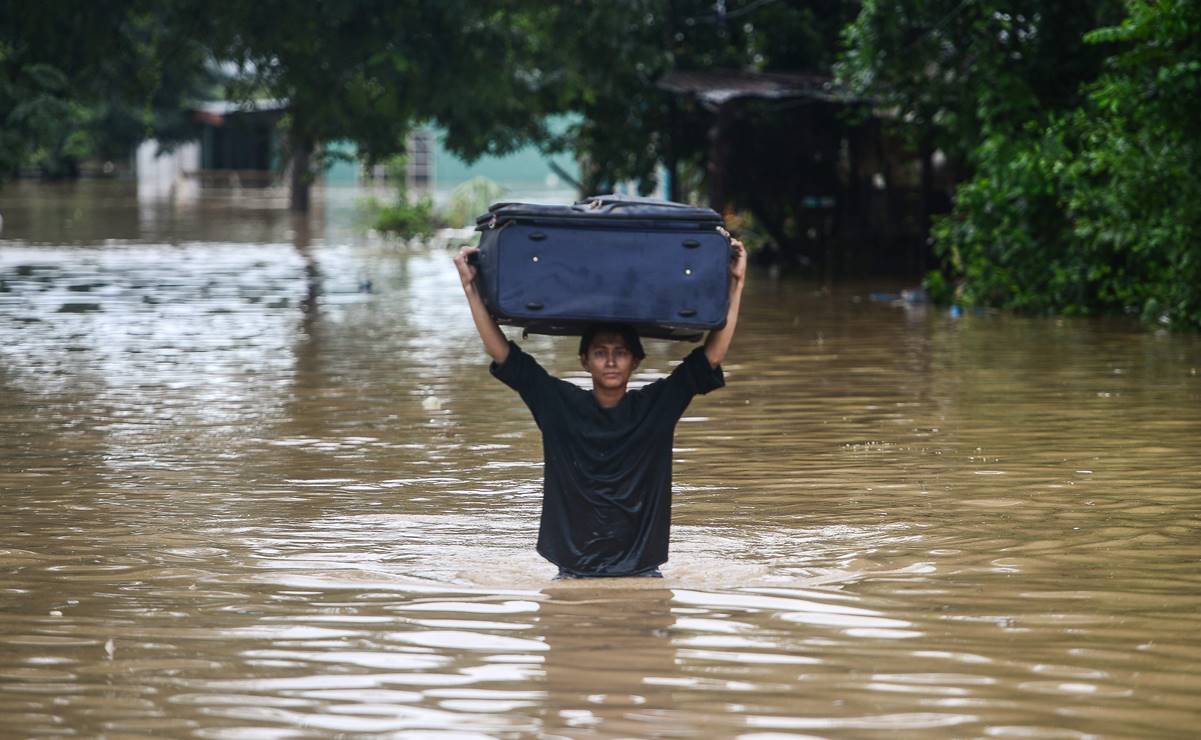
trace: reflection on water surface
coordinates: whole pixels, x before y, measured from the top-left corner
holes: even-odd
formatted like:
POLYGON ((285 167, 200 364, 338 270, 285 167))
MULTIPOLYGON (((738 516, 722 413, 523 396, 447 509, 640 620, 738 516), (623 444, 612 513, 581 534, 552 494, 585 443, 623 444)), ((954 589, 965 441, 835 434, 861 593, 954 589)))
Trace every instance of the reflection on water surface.
MULTIPOLYGON (((809 285, 753 276, 723 391, 695 400, 677 434, 673 554, 664 579, 552 582, 553 568, 534 554, 541 468, 537 431, 516 396, 489 377, 446 251, 388 246, 356 235, 337 193, 309 225, 279 213, 270 195, 212 193, 190 207, 137 203, 127 188, 83 185, 71 191, 23 185, 0 194, 5 219, 0 266, 0 733, 225 737, 452 732, 467 736, 1133 736, 1190 734, 1199 721, 1201 590, 1196 438, 1201 431, 1201 341, 1102 322, 974 316, 955 321, 936 311, 869 302, 866 288, 821 293, 809 285)), ((562 376, 579 377, 570 340, 531 337, 522 344, 562 376)), ((641 380, 666 372, 686 347, 652 343, 641 380)))

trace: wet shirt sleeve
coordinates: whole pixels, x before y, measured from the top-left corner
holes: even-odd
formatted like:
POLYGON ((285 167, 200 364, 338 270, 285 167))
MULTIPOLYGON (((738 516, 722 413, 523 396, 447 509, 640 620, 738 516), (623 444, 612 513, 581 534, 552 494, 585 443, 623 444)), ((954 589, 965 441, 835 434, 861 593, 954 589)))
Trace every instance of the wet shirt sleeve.
POLYGON ((723 370, 720 365, 716 367, 711 366, 704 352, 703 347, 696 347, 671 374, 669 380, 683 389, 690 395, 704 395, 725 385, 723 370))
POLYGON ((493 361, 489 368, 492 375, 519 393, 537 420, 553 379, 549 374, 533 357, 526 353, 514 342, 509 340, 510 351, 503 364, 493 361))

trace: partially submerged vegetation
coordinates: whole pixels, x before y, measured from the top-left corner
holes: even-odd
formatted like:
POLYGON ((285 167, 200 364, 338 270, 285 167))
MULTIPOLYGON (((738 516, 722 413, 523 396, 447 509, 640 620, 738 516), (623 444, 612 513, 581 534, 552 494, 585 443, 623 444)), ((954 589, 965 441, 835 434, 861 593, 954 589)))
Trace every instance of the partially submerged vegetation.
POLYGON ((1201 329, 1201 106, 1201 6, 1191 0, 1105 0, 1050 5, 1032 0, 920 3, 915 0, 865 1, 861 15, 848 31, 843 77, 895 104, 909 134, 937 145, 964 167, 965 178, 955 192, 953 212, 934 223, 932 244, 943 265, 925 280, 930 293, 939 300, 1045 314, 1090 315, 1115 313, 1138 316, 1154 325, 1201 329))
POLYGON ((395 184, 395 193, 393 201, 385 204, 374 198, 369 198, 360 205, 371 228, 404 239, 428 238, 439 231, 460 231, 474 226, 476 217, 505 194, 505 188, 485 177, 476 177, 461 184, 452 189, 445 203, 437 207, 428 194, 415 195, 409 192, 404 178, 404 157, 397 157, 388 163, 389 181, 395 184))

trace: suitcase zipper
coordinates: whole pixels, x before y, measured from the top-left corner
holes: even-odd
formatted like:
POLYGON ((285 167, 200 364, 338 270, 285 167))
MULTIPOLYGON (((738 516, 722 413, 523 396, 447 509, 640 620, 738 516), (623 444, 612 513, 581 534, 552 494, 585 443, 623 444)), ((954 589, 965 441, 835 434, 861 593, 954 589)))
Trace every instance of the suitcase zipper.
MULTIPOLYGON (((647 228, 676 229, 678 224, 695 224, 695 228, 686 230, 708 231, 719 225, 715 222, 705 223, 694 219, 679 217, 662 217, 644 218, 613 216, 598 216, 593 214, 542 216, 513 215, 509 214, 502 224, 519 223, 528 225, 582 227, 593 226, 603 228, 647 228)), ((485 228, 492 229, 497 227, 498 221, 494 215, 487 223, 485 228)))

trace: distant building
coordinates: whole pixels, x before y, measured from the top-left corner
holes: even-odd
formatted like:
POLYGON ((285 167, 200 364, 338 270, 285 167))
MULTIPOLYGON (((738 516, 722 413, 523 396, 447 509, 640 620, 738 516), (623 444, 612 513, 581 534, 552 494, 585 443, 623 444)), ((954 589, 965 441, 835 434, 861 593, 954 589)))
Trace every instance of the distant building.
MULTIPOLYGON (((812 268, 818 275, 878 274, 921 275, 928 265, 930 215, 948 211, 954 176, 940 152, 917 149, 890 133, 887 112, 878 110, 873 100, 857 98, 826 74, 706 70, 669 72, 657 85, 672 96, 673 126, 668 138, 684 140, 700 130, 707 148, 704 160, 709 205, 718 211, 749 211, 772 242, 771 254, 779 261, 812 268)), ((668 161, 669 182, 675 182, 676 162, 668 161)))
POLYGON ((283 171, 284 141, 277 124, 286 112, 286 103, 278 100, 259 100, 245 106, 223 101, 204 104, 195 111, 196 119, 202 123, 200 142, 200 173, 221 177, 231 176, 243 181, 271 182, 273 174, 283 171))
POLYGON ((197 140, 164 148, 154 139, 141 142, 135 157, 139 197, 185 197, 193 194, 202 183, 232 186, 263 186, 275 183, 283 173, 283 141, 277 124, 286 111, 286 103, 274 100, 261 100, 244 105, 223 101, 205 103, 194 110, 195 119, 201 124, 200 135, 197 140))
MULTIPOLYGON (((201 127, 199 139, 162 150, 154 139, 143 142, 135 155, 139 194, 143 197, 188 197, 204 185, 247 187, 277 185, 286 182, 286 145, 278 124, 287 109, 285 101, 261 100, 245 105, 222 101, 203 104, 194 110, 201 127)), ((571 156, 561 157, 552 166, 549 159, 532 146, 503 156, 485 156, 469 164, 444 147, 444 134, 435 128, 415 128, 408 139, 405 184, 410 193, 428 193, 437 201, 443 200, 456 186, 482 175, 506 188, 507 197, 554 202, 571 202, 578 194, 571 180, 578 178, 578 166, 571 156)), ((344 156, 333 158, 319 181, 328 187, 355 187, 367 182, 387 182, 387 167, 381 164, 368 169, 356 162, 354 144, 334 141, 326 146, 344 156)))

